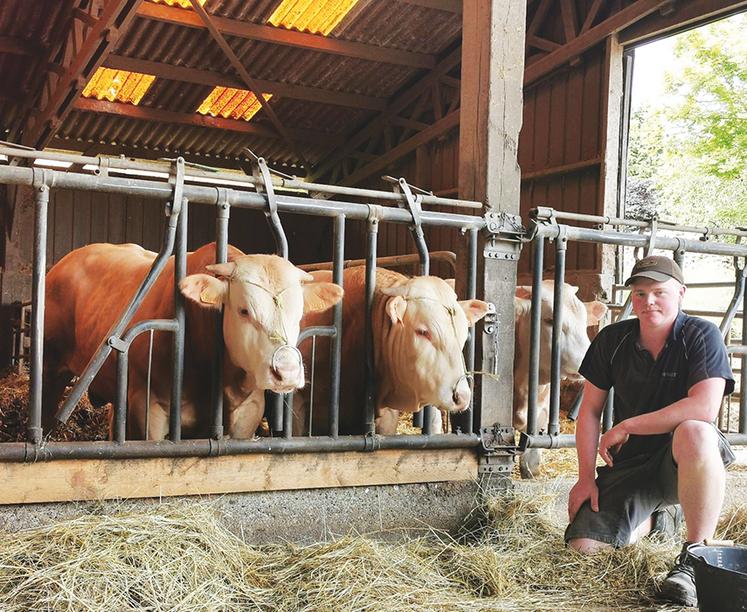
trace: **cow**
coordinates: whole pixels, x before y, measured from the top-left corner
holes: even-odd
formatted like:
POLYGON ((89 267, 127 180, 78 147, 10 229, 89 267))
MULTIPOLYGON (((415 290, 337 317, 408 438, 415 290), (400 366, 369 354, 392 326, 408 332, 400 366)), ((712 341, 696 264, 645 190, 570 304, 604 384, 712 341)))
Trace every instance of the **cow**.
MULTIPOLYGON (((586 327, 598 323, 608 310, 602 302, 595 301, 584 303, 576 295, 578 288, 566 283, 563 292, 563 322, 559 337, 560 363, 560 378, 577 378, 581 362, 590 344, 586 327)), ((513 425, 516 430, 526 431, 528 402, 528 378, 530 339, 532 286, 517 286, 514 300, 515 310, 515 338, 513 404, 513 425)), ((550 390, 554 284, 552 280, 544 280, 541 287, 540 360, 537 402, 537 422, 540 429, 547 429, 549 418, 549 394, 550 390)), ((538 473, 541 459, 539 449, 529 449, 519 458, 522 477, 529 478, 538 473)))
MULTIPOLYGON (((459 412, 469 407, 471 391, 462 351, 468 335, 468 328, 488 312, 488 304, 480 300, 457 301, 453 288, 441 278, 426 276, 409 278, 391 270, 378 268, 372 311, 375 393, 375 426, 377 434, 395 435, 400 413, 414 413, 425 405, 433 405, 451 412, 459 412)), ((343 305, 342 348, 339 430, 341 434, 364 434, 365 340, 365 267, 351 267, 344 270, 343 285, 346 295, 343 305)), ((326 435, 328 429, 329 375, 329 341, 320 338, 316 352, 317 371, 325 374, 316 376, 313 413, 309 416, 310 396, 306 389, 294 399, 294 432, 306 433, 310 425, 314 434, 326 435)), ((302 326, 330 325, 331 313, 316 313, 304 317, 302 326)), ((309 339, 300 346, 306 362, 310 361, 311 343, 309 339)), ((332 274, 326 270, 312 273, 318 279, 330 280, 332 274)))
MULTIPOLYGON (((236 438, 253 438, 263 414, 265 389, 280 393, 298 389, 304 385, 303 365, 295 347, 303 314, 326 309, 341 299, 342 289, 331 282, 320 282, 282 258, 272 255, 247 255, 229 245, 227 263, 215 264, 215 244, 209 244, 187 255, 187 274, 178 285, 185 299, 186 334, 182 405, 182 432, 188 438, 207 432, 212 414, 210 398, 211 376, 217 341, 226 343, 223 373, 224 422, 228 436, 236 438), (222 339, 218 320, 223 308, 222 339)), ((150 269, 157 254, 134 244, 93 244, 72 251, 51 268, 46 278, 46 298, 43 386, 43 416, 45 430, 54 424, 53 416, 66 385, 82 371, 150 269)), ((140 335, 132 344, 129 351, 128 438, 163 439, 168 435, 171 386, 172 337, 165 332, 155 332, 152 353, 152 373, 148 390, 149 334, 140 335), (146 394, 150 394, 150 411, 146 418, 146 394)), ((172 256, 146 296, 131 322, 174 317, 174 260, 172 256)), ((89 396, 98 405, 114 400, 116 391, 115 358, 109 357, 89 388, 89 396)))

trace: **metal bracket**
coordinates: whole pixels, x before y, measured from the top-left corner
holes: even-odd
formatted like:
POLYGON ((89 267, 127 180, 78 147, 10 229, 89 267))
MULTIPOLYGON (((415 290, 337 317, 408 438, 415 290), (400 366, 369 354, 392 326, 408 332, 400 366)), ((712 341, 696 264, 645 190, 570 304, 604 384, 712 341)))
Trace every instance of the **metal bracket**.
POLYGON ((126 342, 114 334, 107 339, 107 343, 112 349, 117 351, 120 353, 124 353, 128 350, 129 342, 126 342))
POLYGON ((478 474, 508 474, 512 472, 513 464, 506 461, 506 456, 494 455, 484 455, 479 458, 478 467, 478 474))
POLYGON ((512 456, 517 454, 517 447, 515 443, 515 430, 511 427, 506 427, 495 425, 491 427, 484 427, 480 430, 481 434, 481 451, 483 455, 502 456, 512 456))
POLYGON ((497 314, 495 304, 488 302, 488 308, 487 312, 483 318, 483 330, 485 334, 491 335, 495 333, 497 324, 497 314))
POLYGON ((403 194, 406 201, 398 200, 398 206, 409 211, 413 220, 413 224, 410 229, 412 235, 417 247, 421 262, 421 274, 428 275, 430 271, 430 260, 427 246, 422 228, 422 206, 423 194, 421 193, 414 195, 411 187, 404 178, 399 178, 393 185, 394 192, 403 194))
POLYGON ((166 205, 165 213, 169 218, 169 226, 175 226, 182 207, 183 194, 185 171, 185 162, 182 156, 176 158, 170 172, 169 181, 173 188, 173 192, 172 201, 166 205))
POLYGON ((369 433, 364 436, 364 450, 369 452, 378 450, 381 446, 381 436, 377 434, 373 433, 369 433))
POLYGON ((502 212, 487 212, 484 217, 485 221, 484 231, 488 239, 485 244, 483 255, 486 259, 496 259, 516 261, 519 257, 523 239, 526 235, 526 230, 522 225, 520 216, 502 212))

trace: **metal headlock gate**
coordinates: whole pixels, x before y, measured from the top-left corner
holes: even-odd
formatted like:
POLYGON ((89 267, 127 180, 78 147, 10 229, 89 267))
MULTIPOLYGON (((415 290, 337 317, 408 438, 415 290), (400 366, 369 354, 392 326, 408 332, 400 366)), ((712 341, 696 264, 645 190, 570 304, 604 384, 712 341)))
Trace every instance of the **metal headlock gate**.
MULTIPOLYGON (((164 163, 52 153, 0 146, 0 153, 11 159, 42 159, 74 164, 75 169, 90 165, 94 173, 15 166, 0 166, 0 183, 30 186, 35 190, 35 220, 33 260, 29 419, 27 442, 0 443, 0 461, 33 461, 59 459, 172 457, 260 453, 466 448, 479 446, 482 438, 473 432, 472 407, 466 413, 464 433, 429 435, 426 426, 420 435, 379 436, 375 434, 371 319, 366 317, 367 369, 365 435, 338 436, 342 303, 334 307, 333 326, 304 329, 297 343, 314 334, 332 337, 330 427, 329 436, 293 437, 291 406, 278 395, 273 404, 273 429, 282 430, 282 437, 251 439, 223 439, 221 370, 223 343, 219 342, 213 375, 212 407, 213 417, 209 438, 181 440, 180 408, 185 340, 185 313, 178 282, 186 275, 188 209, 192 203, 216 206, 216 263, 227 260, 228 223, 232 207, 263 210, 274 236, 278 255, 288 258, 288 245, 278 212, 331 217, 334 230, 333 282, 343 285, 345 220, 352 219, 367 222, 366 289, 366 313, 370 314, 375 287, 377 236, 380 222, 408 224, 419 253, 421 273, 429 272, 429 256, 422 229, 424 225, 447 227, 463 232, 468 242, 467 299, 476 298, 478 232, 487 226, 485 217, 426 211, 422 204, 480 208, 480 203, 438 197, 415 189, 403 179, 394 180, 392 192, 309 183, 270 171, 262 158, 254 158, 254 175, 239 178, 254 187, 255 191, 243 191, 226 187, 187 184, 192 177, 218 186, 237 182, 237 175, 186 163, 180 158, 164 163), (50 189, 60 188, 122 194, 165 201, 168 221, 160 250, 143 282, 96 351, 55 416, 64 424, 112 351, 118 355, 113 442, 52 442, 42 430, 42 380, 47 224, 50 189), (128 349, 138 334, 156 331, 173 332, 172 388, 168 440, 126 440, 128 349), (175 312, 174 319, 146 320, 128 327, 140 304, 173 253, 175 257, 175 312), (324 199, 332 195, 358 197, 371 204, 324 199), (307 190, 311 198, 278 193, 276 189, 307 190), (148 178, 113 175, 117 173, 147 173, 148 178), (396 202, 398 207, 384 207, 384 202, 396 202)), ((464 350, 467 371, 475 370, 475 333, 472 327, 464 350)))
MULTIPOLYGON (((561 357, 558 339, 563 322, 563 287, 565 279, 565 259, 569 241, 575 241, 640 248, 648 255, 655 249, 670 251, 674 259, 682 268, 685 252, 726 256, 733 258, 735 271, 734 294, 719 326, 722 336, 726 339, 740 304, 747 303, 747 285, 744 280, 747 273, 747 245, 738 242, 747 236, 746 230, 680 225, 654 220, 649 222, 611 217, 562 212, 546 207, 540 207, 531 211, 530 225, 526 241, 532 245, 533 261, 527 432, 520 435, 520 450, 531 448, 566 448, 575 446, 575 436, 571 434, 560 434, 560 375, 561 357), (537 403, 540 361, 541 285, 546 240, 554 241, 554 315, 552 337, 550 398, 548 430, 542 432, 537 424, 538 407, 537 403), (661 235, 660 231, 699 235, 699 239, 690 239, 679 236, 661 235), (569 221, 593 224, 595 229, 564 224, 560 221, 569 221), (710 238, 722 236, 734 239, 735 243, 717 242, 710 238), (606 225, 623 229, 602 229, 606 225)), ((726 436, 732 445, 747 445, 747 394, 740 382, 739 432, 726 432, 726 436)), ((742 316, 742 345, 728 345, 727 350, 730 354, 741 355, 741 376, 747 371, 747 316, 742 316)), ((603 432, 613 426, 613 394, 609 393, 603 414, 603 432)), ((627 318, 633 310, 629 295, 616 320, 627 318)), ((579 394, 570 412, 577 411, 581 398, 579 394)))

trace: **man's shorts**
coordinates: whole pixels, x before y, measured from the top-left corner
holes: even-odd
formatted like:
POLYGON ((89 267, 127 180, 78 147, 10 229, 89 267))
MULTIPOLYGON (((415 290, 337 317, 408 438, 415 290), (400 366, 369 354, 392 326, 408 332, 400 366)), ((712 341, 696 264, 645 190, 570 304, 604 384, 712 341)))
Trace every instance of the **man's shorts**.
MULTIPOLYGON (((672 455, 671 441, 648 458, 635 457, 611 468, 604 466, 598 468, 597 484, 599 491, 599 512, 592 512, 589 501, 583 504, 565 533, 565 541, 578 538, 588 538, 610 544, 617 548, 628 544, 635 529, 655 511, 679 502, 677 489, 678 471, 672 455)), ((729 465, 735 458, 725 437, 718 431, 720 453, 725 466, 729 465)))

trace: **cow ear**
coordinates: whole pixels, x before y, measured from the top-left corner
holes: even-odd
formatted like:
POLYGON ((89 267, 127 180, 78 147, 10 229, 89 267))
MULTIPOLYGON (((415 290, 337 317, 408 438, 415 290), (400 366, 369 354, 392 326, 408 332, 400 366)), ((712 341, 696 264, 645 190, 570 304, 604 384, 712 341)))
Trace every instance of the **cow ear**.
POLYGON ((519 297, 514 297, 515 315, 515 320, 517 320, 521 317, 527 315, 531 310, 531 300, 519 297))
POLYGON ((456 291, 456 279, 454 278, 447 278, 449 279, 444 279, 444 280, 449 286, 453 291, 456 291))
POLYGON ((212 264, 206 266, 206 270, 211 273, 218 277, 222 277, 227 278, 231 277, 235 271, 236 267, 236 263, 232 261, 224 263, 212 264))
POLYGON ((469 325, 473 325, 487 314, 490 305, 482 300, 472 299, 458 302, 464 311, 468 321, 469 325))
POLYGON ((182 293, 186 298, 198 304, 203 307, 219 309, 223 303, 227 288, 228 283, 207 274, 193 274, 187 276, 180 281, 179 286, 182 293))
POLYGON ((520 285, 516 287, 515 296, 524 299, 531 299, 532 294, 532 290, 531 286, 520 285))
POLYGON ((402 282, 402 283, 388 287, 381 288, 381 293, 388 296, 392 297, 397 296, 406 296, 408 290, 408 286, 406 282, 402 282))
POLYGON ((385 307, 386 312, 393 324, 403 323, 404 316, 407 306, 407 301, 402 296, 396 295, 387 300, 385 307))
POLYGON ((304 303, 304 313, 319 312, 329 309, 340 301, 343 295, 343 288, 336 284, 327 282, 311 282, 302 284, 304 303))
POLYGON ((605 315, 608 309, 606 305, 598 301, 593 301, 584 303, 587 313, 587 326, 593 325, 599 322, 605 315))

